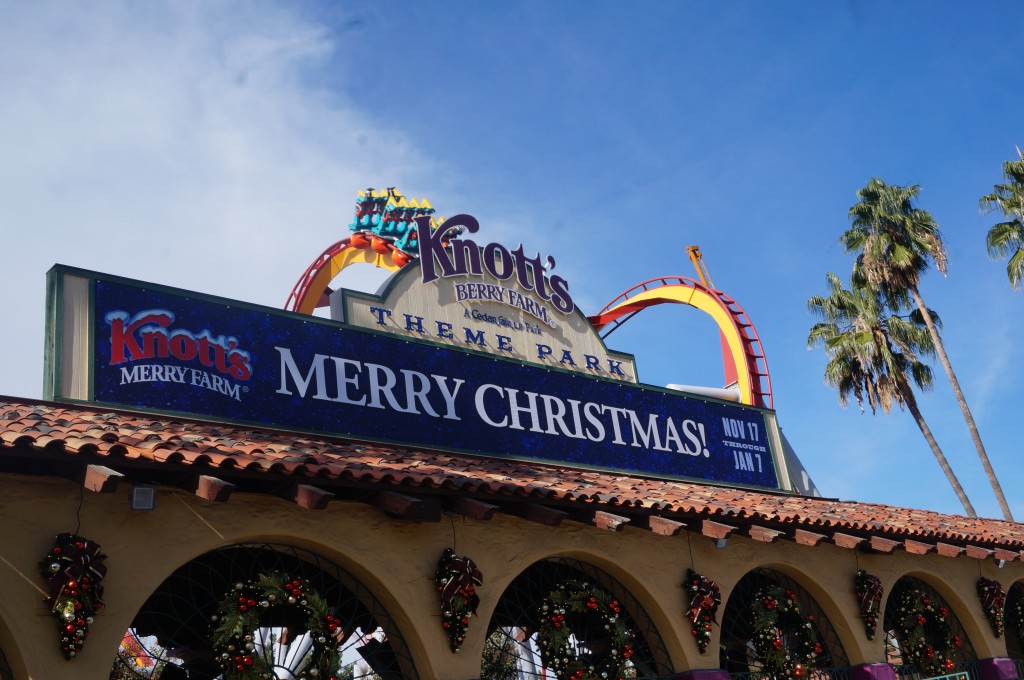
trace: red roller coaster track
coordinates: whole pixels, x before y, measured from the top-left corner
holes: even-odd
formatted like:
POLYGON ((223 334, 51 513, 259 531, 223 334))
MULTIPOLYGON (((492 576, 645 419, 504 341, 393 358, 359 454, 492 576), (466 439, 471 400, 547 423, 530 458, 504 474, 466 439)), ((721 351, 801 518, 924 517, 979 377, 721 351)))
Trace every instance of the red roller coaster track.
MULTIPOLYGON (((589 317, 589 321, 599 332, 608 327, 601 335, 604 339, 624 323, 646 308, 665 303, 682 303, 701 308, 699 304, 686 301, 678 291, 680 287, 699 293, 716 304, 723 310, 739 337, 746 366, 743 377, 749 381, 752 405, 774 408, 769 370, 760 339, 750 319, 737 302, 725 293, 707 286, 698 281, 680 276, 666 276, 648 280, 629 289, 611 301, 596 315, 589 317), (658 289, 663 289, 665 295, 658 295, 658 289)), ((727 383, 740 378, 738 363, 731 353, 724 339, 724 328, 723 333, 723 359, 725 366, 727 383)))
MULTIPOLYGON (((298 311, 302 300, 310 293, 309 287, 319 271, 330 262, 332 258, 350 245, 349 238, 344 238, 327 247, 306 269, 300 277, 287 298, 284 309, 291 311, 298 311)), ((322 300, 318 300, 317 307, 321 306, 322 300)))

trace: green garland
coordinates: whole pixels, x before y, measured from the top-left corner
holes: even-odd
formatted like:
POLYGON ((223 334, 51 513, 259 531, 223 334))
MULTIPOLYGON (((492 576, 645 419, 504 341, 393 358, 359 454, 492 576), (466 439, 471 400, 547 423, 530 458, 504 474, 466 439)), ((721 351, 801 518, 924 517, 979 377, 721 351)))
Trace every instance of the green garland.
POLYGON ((1001 584, 995 580, 979 577, 977 584, 977 593, 984 612, 992 628, 995 637, 1002 637, 1004 630, 1004 614, 1006 599, 1006 594, 1001 584))
POLYGON ((586 582, 568 581, 557 586, 542 602, 538 610, 538 641, 542 663, 560 680, 590 680, 621 679, 628 661, 634 652, 631 642, 632 636, 621 616, 621 604, 604 590, 586 582), (588 630, 606 631, 602 634, 604 644, 595 646, 601 650, 581 654, 572 640, 573 632, 570 621, 579 619, 579 615, 593 618, 588 630))
POLYGON ((751 604, 751 622, 753 629, 752 642, 764 673, 784 677, 803 677, 808 669, 817 666, 817 656, 823 652, 823 647, 817 639, 812 616, 803 616, 796 594, 779 586, 772 586, 758 591, 751 604))
POLYGON ((963 643, 961 638, 953 634, 948 623, 949 610, 945 606, 937 605, 929 595, 919 590, 915 589, 907 592, 901 597, 896 610, 895 632, 900 645, 903 663, 916 666, 919 671, 927 676, 935 676, 948 673, 956 667, 952 658, 955 648, 961 647, 963 643))
POLYGON ((275 573, 270 575, 260 575, 256 581, 235 584, 219 604, 218 613, 211 618, 212 626, 210 637, 216 659, 222 669, 224 680, 271 680, 276 677, 273 661, 260 655, 255 648, 254 633, 259 627, 261 615, 269 610, 291 608, 299 611, 304 618, 312 643, 310 651, 296 672, 296 678, 322 678, 326 680, 337 680, 336 671, 341 663, 338 634, 342 621, 332 615, 326 602, 305 579, 290 579, 286 576, 275 573))

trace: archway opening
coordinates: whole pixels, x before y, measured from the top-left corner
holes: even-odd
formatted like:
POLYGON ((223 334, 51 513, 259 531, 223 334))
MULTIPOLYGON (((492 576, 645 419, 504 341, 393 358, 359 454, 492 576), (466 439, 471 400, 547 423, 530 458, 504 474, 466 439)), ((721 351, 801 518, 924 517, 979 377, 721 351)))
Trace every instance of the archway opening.
POLYGON ((648 614, 620 582, 592 565, 573 559, 555 558, 535 563, 521 573, 503 592, 489 622, 481 666, 481 680, 566 680, 581 666, 610 669, 608 677, 655 678, 670 675, 672 671, 668 653, 648 614), (618 626, 628 634, 626 639, 616 632, 618 626))
POLYGON ((1005 634, 1007 654, 1010 658, 1017 660, 1019 667, 1024 665, 1024 583, 1013 583, 1007 593, 1005 609, 1005 634))
POLYGON ((900 677, 932 677, 966 670, 977 659, 973 647, 954 612, 945 600, 926 582, 911 576, 903 576, 893 587, 886 601, 884 618, 886 661, 895 666, 900 677))
MULTIPOLYGON (((120 645, 112 667, 111 680, 212 680, 224 677, 222 654, 214 646, 213 633, 219 625, 220 604, 241 585, 260 582, 263 577, 301 581, 339 624, 332 632, 338 643, 337 677, 349 680, 400 680, 418 678, 408 646, 383 606, 363 584, 339 566, 311 552, 290 546, 271 544, 246 544, 222 548, 205 554, 180 567, 157 588, 137 614, 120 645)), ((292 679, 309 670, 315 650, 310 616, 297 614, 297 608, 264 606, 252 627, 244 627, 246 651, 231 649, 230 654, 246 653, 265 669, 268 678, 292 679)))
POLYGON ((730 593, 722 618, 720 644, 720 666, 733 676, 772 677, 792 676, 799 677, 828 677, 831 669, 849 667, 849 660, 838 634, 817 602, 797 581, 778 571, 761 568, 747 573, 730 593))

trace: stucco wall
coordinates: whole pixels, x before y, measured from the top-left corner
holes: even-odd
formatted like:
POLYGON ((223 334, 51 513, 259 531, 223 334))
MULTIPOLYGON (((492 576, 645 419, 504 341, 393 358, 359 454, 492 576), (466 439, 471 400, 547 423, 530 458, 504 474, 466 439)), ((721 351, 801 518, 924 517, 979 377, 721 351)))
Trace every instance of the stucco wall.
POLYGON ((538 560, 554 556, 571 557, 595 565, 623 583, 646 610, 662 636, 676 671, 718 667, 718 627, 706 654, 699 654, 684 616, 683 574, 690 565, 718 582, 725 600, 739 579, 754 567, 768 567, 784 572, 802 584, 824 610, 841 639, 852 664, 884 660, 882 636, 867 642, 853 596, 853 578, 858 565, 881 577, 887 593, 901 576, 911 574, 929 583, 948 601, 967 633, 979 658, 1005 655, 1005 641, 993 637, 974 591, 979 574, 999 580, 1007 589, 1024 574, 1019 561, 998 569, 994 561, 909 554, 867 555, 830 545, 809 547, 782 540, 769 544, 732 536, 724 550, 698 534, 663 537, 632 527, 613 533, 570 521, 555 529, 499 513, 487 522, 457 517, 437 523, 398 522, 365 503, 332 502, 325 511, 311 511, 270 496, 235 493, 227 503, 206 502, 187 492, 160 487, 154 513, 130 512, 127 487, 112 494, 97 494, 60 479, 0 475, 0 570, 3 586, 0 601, 0 643, 19 680, 107 679, 120 639, 149 595, 179 566, 212 549, 243 542, 262 541, 290 544, 310 550, 339 564, 365 584, 386 607, 407 641, 422 679, 464 680, 477 677, 486 623, 503 591, 516 575, 538 560), (43 601, 44 584, 37 567, 58 533, 75 530, 81 496, 80 533, 100 544, 107 555, 108 575, 104 583, 106 608, 98 614, 81 655, 66 662, 59 651, 56 624, 43 601), (461 653, 452 654, 440 624, 432 574, 442 550, 454 542, 458 554, 471 556, 484 574, 479 619, 472 621, 461 653))

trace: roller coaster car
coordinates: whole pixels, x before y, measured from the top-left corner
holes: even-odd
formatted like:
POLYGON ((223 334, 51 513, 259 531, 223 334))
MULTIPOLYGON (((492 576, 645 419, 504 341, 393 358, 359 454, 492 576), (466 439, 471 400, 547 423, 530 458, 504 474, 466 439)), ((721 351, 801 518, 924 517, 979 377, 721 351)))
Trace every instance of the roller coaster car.
POLYGON ((407 199, 392 186, 383 191, 375 191, 372 187, 360 192, 357 197, 353 221, 348 228, 354 232, 352 242, 355 247, 364 247, 368 245, 378 252, 384 253, 393 247, 405 253, 405 263, 415 256, 418 247, 416 218, 433 215, 435 211, 426 198, 420 203, 413 199, 407 199))

